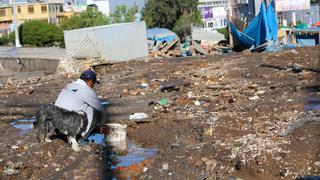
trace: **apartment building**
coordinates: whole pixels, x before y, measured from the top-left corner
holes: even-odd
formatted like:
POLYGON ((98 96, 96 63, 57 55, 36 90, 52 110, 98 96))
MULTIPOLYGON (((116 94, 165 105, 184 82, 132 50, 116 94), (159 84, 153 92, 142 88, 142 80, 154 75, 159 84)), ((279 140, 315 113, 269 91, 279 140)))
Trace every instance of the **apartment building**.
MULTIPOLYGON (((63 10, 63 0, 49 0, 45 1, 34 1, 19 3, 16 4, 17 8, 17 20, 18 24, 22 24, 26 21, 35 20, 40 20, 53 24, 59 24, 63 18, 64 18, 71 15, 65 13, 63 10)), ((4 4, 0 5, 0 23, 11 24, 13 21, 13 4, 9 3, 4 5, 4 4)))
POLYGON ((227 0, 199 0, 199 3, 198 8, 202 15, 203 28, 206 30, 211 31, 215 30, 216 29, 223 28, 227 26, 227 0))

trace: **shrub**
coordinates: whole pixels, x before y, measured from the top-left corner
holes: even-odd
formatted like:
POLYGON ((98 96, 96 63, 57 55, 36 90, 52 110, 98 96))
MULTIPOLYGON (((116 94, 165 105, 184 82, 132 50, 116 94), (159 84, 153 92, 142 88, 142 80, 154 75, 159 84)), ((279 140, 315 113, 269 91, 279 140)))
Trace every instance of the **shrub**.
MULTIPOLYGON (((53 24, 49 24, 45 22, 36 20, 34 21, 29 21, 23 24, 19 27, 19 35, 20 43, 24 46, 49 47, 47 46, 62 45, 64 42, 64 38, 62 29, 53 24)), ((14 43, 15 37, 15 32, 11 32, 9 36, 9 40, 14 43)))

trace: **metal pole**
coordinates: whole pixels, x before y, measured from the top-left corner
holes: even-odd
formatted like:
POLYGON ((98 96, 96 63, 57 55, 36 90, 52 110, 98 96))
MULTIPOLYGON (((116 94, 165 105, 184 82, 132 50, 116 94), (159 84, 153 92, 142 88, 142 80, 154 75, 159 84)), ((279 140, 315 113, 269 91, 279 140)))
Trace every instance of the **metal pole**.
POLYGON ((13 17, 15 32, 15 44, 17 48, 22 47, 19 40, 19 34, 18 30, 17 15, 16 0, 13 0, 13 16, 15 17, 13 17))
MULTIPOLYGON (((227 12, 228 16, 228 20, 230 24, 231 22, 231 0, 228 0, 228 6, 227 4, 228 8, 227 7, 228 10, 227 12)), ((231 28, 229 24, 228 28, 229 34, 229 43, 232 48, 233 46, 233 37, 231 32, 231 28)))

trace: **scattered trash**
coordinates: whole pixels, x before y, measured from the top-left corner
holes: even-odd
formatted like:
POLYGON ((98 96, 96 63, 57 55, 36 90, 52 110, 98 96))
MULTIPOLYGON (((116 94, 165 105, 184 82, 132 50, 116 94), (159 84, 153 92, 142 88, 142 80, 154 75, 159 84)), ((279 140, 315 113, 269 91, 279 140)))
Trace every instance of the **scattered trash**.
POLYGON ((14 175, 18 175, 19 173, 19 171, 14 169, 14 166, 11 162, 9 165, 8 163, 5 167, 3 172, 11 176, 14 175))
MULTIPOLYGON (((106 124, 106 126, 108 129, 108 134, 105 134, 106 139, 104 139, 108 142, 121 141, 125 141, 127 138, 127 125, 122 124, 110 123, 108 124, 106 124)), ((132 120, 131 118, 130 120, 132 120)))
POLYGON ((104 107, 105 107, 110 104, 108 101, 101 101, 101 105, 104 107))
POLYGON ((168 99, 164 98, 165 99, 162 99, 159 101, 159 105, 165 107, 169 106, 170 104, 170 103, 168 99))
POLYGON ((137 120, 144 119, 150 117, 145 113, 135 113, 129 116, 129 120, 137 120))
POLYGON ((11 149, 18 149, 19 147, 15 145, 13 145, 12 144, 11 149))
POLYGON ((150 87, 149 86, 149 84, 145 83, 141 83, 141 87, 146 88, 150 87))

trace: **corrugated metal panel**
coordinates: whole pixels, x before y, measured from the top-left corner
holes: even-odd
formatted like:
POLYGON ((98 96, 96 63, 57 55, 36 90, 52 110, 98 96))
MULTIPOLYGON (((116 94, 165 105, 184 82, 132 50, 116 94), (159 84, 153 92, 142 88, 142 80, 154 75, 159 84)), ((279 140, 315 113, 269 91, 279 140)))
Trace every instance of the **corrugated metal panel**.
POLYGON ((72 57, 81 58, 96 57, 100 57, 105 59, 109 61, 124 61, 146 57, 148 55, 148 51, 146 33, 146 26, 145 22, 136 22, 132 23, 116 24, 111 25, 86 28, 74 30, 64 32, 67 56, 72 57))

